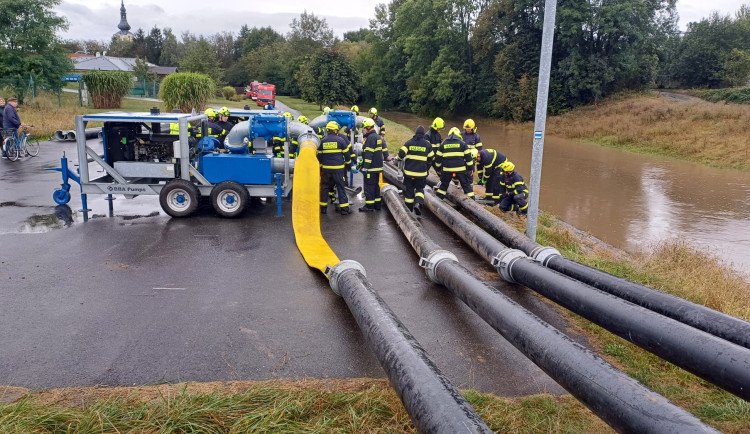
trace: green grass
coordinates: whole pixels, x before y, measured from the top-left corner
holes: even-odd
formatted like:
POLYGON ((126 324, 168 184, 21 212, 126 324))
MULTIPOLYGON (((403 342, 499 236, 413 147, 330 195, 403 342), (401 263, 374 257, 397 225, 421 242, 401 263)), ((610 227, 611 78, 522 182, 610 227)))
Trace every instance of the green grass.
POLYGON ((750 104, 750 87, 741 87, 737 88, 711 89, 699 89, 691 90, 689 93, 712 102, 727 102, 739 104, 750 104))

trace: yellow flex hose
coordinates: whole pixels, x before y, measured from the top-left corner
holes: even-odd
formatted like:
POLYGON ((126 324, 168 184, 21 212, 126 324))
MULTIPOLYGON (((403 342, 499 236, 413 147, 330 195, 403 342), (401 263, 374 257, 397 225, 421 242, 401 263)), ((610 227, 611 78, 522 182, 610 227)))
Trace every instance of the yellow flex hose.
POLYGON ((320 174, 319 163, 316 156, 317 146, 314 142, 308 141, 300 144, 300 154, 296 160, 294 170, 292 215, 293 225, 297 246, 309 266, 324 272, 327 266, 334 266, 341 261, 332 250, 323 237, 320 231, 320 208, 319 204, 320 196, 320 174))

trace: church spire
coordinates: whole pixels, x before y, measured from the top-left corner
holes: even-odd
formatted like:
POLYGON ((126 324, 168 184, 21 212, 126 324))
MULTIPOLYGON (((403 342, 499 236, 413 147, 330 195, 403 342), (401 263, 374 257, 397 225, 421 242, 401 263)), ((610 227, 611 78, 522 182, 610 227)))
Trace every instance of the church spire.
POLYGON ((128 32, 131 28, 132 27, 128 24, 126 14, 126 10, 124 4, 124 0, 122 0, 121 5, 120 11, 121 19, 118 28, 124 33, 128 32))

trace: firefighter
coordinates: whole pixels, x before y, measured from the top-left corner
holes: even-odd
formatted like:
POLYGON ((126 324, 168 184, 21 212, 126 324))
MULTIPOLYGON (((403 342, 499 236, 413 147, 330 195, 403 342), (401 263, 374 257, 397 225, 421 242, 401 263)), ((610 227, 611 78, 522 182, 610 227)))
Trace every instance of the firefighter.
POLYGON ((363 175, 363 187, 365 195, 365 205, 358 210, 361 212, 370 212, 381 209, 381 200, 379 184, 380 175, 383 170, 383 163, 382 140, 378 133, 375 132, 375 121, 371 119, 365 119, 363 122, 363 131, 365 140, 363 145, 362 160, 363 161, 361 171, 363 175))
POLYGON ((407 208, 418 215, 422 214, 421 209, 424 203, 424 189, 429 169, 431 167, 434 156, 431 144, 425 138, 425 129, 421 125, 416 128, 413 138, 406 142, 400 149, 397 158, 399 161, 404 160, 404 166, 403 170, 404 178, 404 200, 407 208))
POLYGON ((472 119, 467 119, 464 123, 463 127, 464 129, 463 139, 469 148, 470 149, 476 149, 480 151, 484 148, 480 137, 477 133, 477 127, 475 123, 472 119))
POLYGON ((303 115, 300 115, 297 120, 297 122, 301 123, 305 125, 308 125, 309 123, 309 121, 307 117, 303 115))
MULTIPOLYGON (((218 113, 212 108, 208 108, 203 112, 208 118, 208 125, 207 123, 208 130, 207 135, 215 137, 219 142, 219 148, 222 149, 224 148, 223 142, 223 138, 225 137, 227 132, 219 125, 218 120, 218 113)), ((197 135, 200 136, 200 133, 197 135)))
POLYGON ((500 165, 503 174, 501 182, 502 199, 499 204, 499 208, 505 212, 512 211, 516 211, 517 215, 526 215, 528 208, 528 197, 529 191, 521 175, 515 171, 515 166, 511 161, 506 161, 500 165))
POLYGON ((219 122, 218 120, 217 124, 225 131, 224 136, 219 140, 223 142, 223 138, 230 132, 234 125, 234 124, 229 121, 230 111, 227 107, 221 107, 218 111, 219 122))
POLYGON ((442 137, 440 132, 444 127, 444 121, 441 117, 436 117, 430 127, 429 131, 425 135, 425 139, 432 144, 433 152, 437 152, 439 147, 442 142, 442 137))
POLYGON ((317 150, 317 154, 321 169, 320 196, 320 209, 322 214, 327 214, 328 196, 329 185, 335 185, 338 191, 339 206, 337 211, 343 215, 350 214, 350 210, 348 200, 345 189, 344 180, 346 166, 351 164, 347 146, 343 139, 338 134, 339 126, 335 121, 327 122, 326 129, 327 133, 321 141, 317 150))
POLYGON ((483 150, 479 151, 477 159, 478 181, 478 185, 485 185, 485 195, 483 200, 492 201, 492 205, 498 204, 501 198, 501 190, 500 185, 503 173, 499 166, 507 161, 506 155, 493 149, 483 150))
POLYGON ((330 107, 326 106, 323 109, 323 115, 327 115, 331 110, 332 112, 332 109, 330 107))
MULTIPOLYGON (((272 139, 272 151, 274 156, 278 158, 284 158, 284 146, 285 138, 283 137, 274 136, 272 139)), ((282 114, 287 120, 289 122, 294 120, 293 116, 290 112, 286 112, 282 114)), ((292 148, 289 151, 290 158, 292 158, 293 152, 292 148)))
POLYGON ((378 115, 378 110, 373 106, 369 111, 370 118, 374 121, 378 128, 380 137, 383 142, 382 150, 383 154, 383 159, 386 161, 391 161, 393 157, 390 157, 389 152, 387 148, 387 144, 385 142, 386 128, 384 122, 378 115))
POLYGON ((458 179, 465 194, 469 197, 475 198, 472 185, 473 173, 472 169, 473 165, 470 148, 464 143, 459 129, 455 127, 450 130, 447 138, 440 146, 435 154, 435 162, 434 164, 440 178, 440 185, 436 194, 441 200, 445 198, 449 184, 454 176, 458 179))
POLYGON ((357 105, 353 105, 350 110, 355 116, 359 116, 359 107, 357 105))

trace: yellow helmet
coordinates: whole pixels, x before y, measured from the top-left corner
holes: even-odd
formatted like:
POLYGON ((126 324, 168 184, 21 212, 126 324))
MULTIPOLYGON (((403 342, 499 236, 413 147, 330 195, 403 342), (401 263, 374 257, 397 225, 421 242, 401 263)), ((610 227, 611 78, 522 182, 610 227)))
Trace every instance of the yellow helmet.
POLYGON ((362 124, 363 128, 372 128, 376 125, 375 124, 374 120, 367 118, 362 121, 362 124))
POLYGON ((369 110, 369 114, 373 116, 377 116, 378 114, 378 110, 374 107, 373 107, 369 110))
POLYGON ((230 114, 230 110, 227 108, 229 107, 223 106, 225 107, 221 107, 218 111, 218 114, 225 116, 229 116, 230 114))
POLYGON ((326 114, 331 111, 331 108, 327 106, 326 105, 323 109, 324 114, 326 114))
POLYGON ((289 118, 290 120, 293 119, 293 115, 289 112, 285 112, 284 111, 283 116, 289 118))
POLYGON ((472 132, 476 132, 477 128, 475 122, 471 119, 467 119, 464 123, 463 128, 466 130, 471 130, 472 132))
POLYGON ((327 123, 326 128, 327 131, 338 131, 340 128, 337 122, 333 121, 331 121, 327 123))
POLYGON ((216 111, 212 108, 206 108, 204 112, 205 115, 209 118, 215 118, 217 115, 216 111))
POLYGON ((352 112, 353 112, 358 115, 359 113, 359 107, 357 105, 353 105, 350 110, 352 112))
POLYGON ((509 161, 504 161, 500 166, 501 170, 505 172, 510 172, 514 171, 515 167, 514 163, 513 163, 509 161))
POLYGON ((471 155, 473 160, 476 160, 479 152, 476 148, 472 148, 470 149, 470 153, 471 155))
POLYGON ((436 118, 435 118, 431 126, 432 129, 438 130, 443 129, 445 126, 444 120, 442 118, 438 117, 436 118))
POLYGON ((297 121, 306 125, 310 122, 309 121, 307 117, 303 115, 300 115, 297 120, 297 121))
POLYGON ((463 138, 461 133, 459 129, 456 127, 452 127, 449 131, 448 136, 453 135, 461 139, 463 138))

